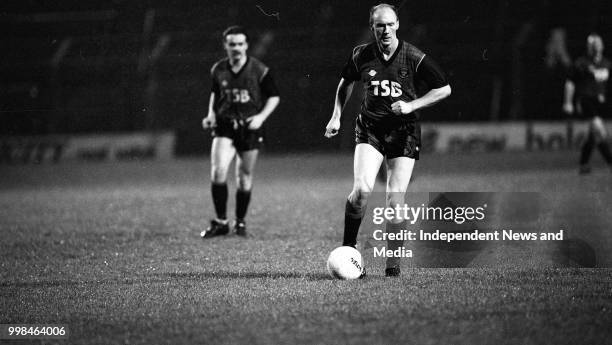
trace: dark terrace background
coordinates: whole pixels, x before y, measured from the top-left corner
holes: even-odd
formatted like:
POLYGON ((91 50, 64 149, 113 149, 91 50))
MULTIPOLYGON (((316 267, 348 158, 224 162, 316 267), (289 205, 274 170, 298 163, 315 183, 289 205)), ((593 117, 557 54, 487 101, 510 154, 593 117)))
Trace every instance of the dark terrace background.
MULTIPOLYGON (((340 71, 354 46, 368 39, 368 1, 121 1, 0 1, 0 324, 64 324, 70 330, 68 340, 38 339, 36 343, 93 344, 605 344, 612 338, 612 213, 612 176, 596 153, 592 175, 577 175, 578 149, 586 126, 559 113, 565 69, 584 49, 585 36, 597 29, 606 42, 612 42, 609 1, 465 1, 417 0, 400 3, 400 36, 432 55, 449 74, 453 95, 424 114, 424 153, 415 168, 406 200, 412 205, 428 202, 429 192, 494 192, 489 228, 531 232, 566 232, 563 241, 507 241, 460 244, 414 243, 414 257, 402 260, 402 275, 395 280, 384 277, 385 260, 372 252, 387 243, 373 240, 373 221, 365 219, 359 234, 359 246, 368 275, 364 280, 342 281, 329 277, 325 259, 342 240, 344 204, 352 185, 351 123, 359 105, 359 96, 350 100, 341 133, 331 141, 323 137, 340 71), (258 162, 253 196, 248 215, 248 239, 231 234, 202 241, 199 235, 214 214, 210 189, 209 134, 201 129, 210 91, 209 68, 224 55, 220 41, 223 28, 238 23, 252 29, 250 52, 271 66, 283 97, 280 106, 267 123, 269 151, 258 162)), ((377 179, 368 210, 384 205, 384 183, 377 179)), ((228 215, 233 218, 235 181, 229 178, 228 215)), ((23 343, 0 335, 0 343, 23 343)))
MULTIPOLYGON (((370 39, 367 29, 368 9, 375 1, 323 0, 297 2, 274 0, 252 1, 65 1, 12 1, 1 4, 0 21, 2 56, 0 64, 0 135, 32 135, 171 130, 176 133, 176 154, 207 153, 209 141, 200 128, 201 117, 206 114, 210 85, 209 70, 213 62, 225 56, 220 41, 221 31, 230 24, 242 24, 252 31, 250 52, 271 66, 282 94, 282 103, 268 123, 269 150, 276 151, 331 148, 321 134, 330 114, 339 72, 353 46, 370 39)), ((400 37, 413 43, 435 58, 447 72, 453 88, 453 97, 423 115, 426 121, 496 121, 538 119, 559 119, 564 69, 570 60, 582 52, 586 34, 598 30, 608 42, 611 25, 603 20, 612 14, 611 6, 604 0, 568 1, 475 1, 414 0, 390 3, 400 6, 400 37), (551 39, 553 32, 564 34, 564 44, 551 39)), ((345 131, 331 146, 350 149, 350 131, 345 131)), ((357 110, 359 102, 358 98, 349 105, 349 111, 357 110)), ((353 117, 345 116, 348 125, 353 117)))

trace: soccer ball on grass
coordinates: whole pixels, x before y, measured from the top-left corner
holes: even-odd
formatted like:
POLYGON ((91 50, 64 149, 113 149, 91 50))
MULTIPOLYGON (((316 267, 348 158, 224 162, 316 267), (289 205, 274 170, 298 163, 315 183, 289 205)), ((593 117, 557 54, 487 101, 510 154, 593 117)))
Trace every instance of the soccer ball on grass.
POLYGON ((342 246, 334 249, 330 254, 327 261, 327 270, 332 277, 339 279, 348 280, 360 278, 363 272, 363 263, 361 253, 356 249, 349 246, 342 246))

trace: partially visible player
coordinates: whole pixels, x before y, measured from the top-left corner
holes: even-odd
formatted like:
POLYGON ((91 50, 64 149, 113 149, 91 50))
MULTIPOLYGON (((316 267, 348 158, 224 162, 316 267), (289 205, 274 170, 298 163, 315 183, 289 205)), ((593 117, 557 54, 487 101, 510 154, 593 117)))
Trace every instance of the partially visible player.
POLYGON ((597 34, 592 33, 587 38, 587 55, 577 59, 572 68, 565 86, 565 93, 563 109, 567 114, 576 114, 589 120, 588 136, 581 149, 579 173, 584 174, 591 173, 589 162, 594 146, 598 148, 608 165, 612 167, 612 156, 608 140, 608 135, 602 118, 606 99, 606 92, 610 71, 610 61, 603 56, 604 46, 602 38, 597 34))
MULTIPOLYGON (((354 157, 354 184, 346 202, 343 245, 356 247, 359 228, 366 209, 368 198, 373 189, 378 171, 386 157, 387 179, 387 205, 393 207, 404 203, 405 194, 411 177, 415 161, 419 158, 420 142, 419 109, 430 106, 449 96, 451 89, 444 74, 434 60, 409 43, 398 39, 397 34, 399 21, 395 7, 388 4, 380 4, 370 9, 370 27, 375 41, 354 48, 341 74, 341 78, 337 90, 333 113, 326 127, 325 137, 332 137, 338 133, 342 111, 356 81, 363 81, 365 96, 357 119, 356 132, 356 145, 354 157), (428 86, 429 91, 419 98, 415 86, 421 82, 428 86)), ((398 276, 400 272, 399 258, 387 258, 385 273, 388 276, 398 276)), ((405 227, 405 222, 397 218, 387 224, 387 232, 397 232, 405 227)), ((389 241, 387 249, 393 250, 401 246, 402 241, 389 241)))
POLYGON ((215 63, 211 69, 212 81, 212 91, 210 97, 208 114, 201 123, 204 129, 213 128, 213 139, 211 151, 211 189, 216 215, 207 229, 201 232, 201 237, 205 238, 228 234, 230 225, 226 213, 228 194, 227 178, 230 164, 236 157, 236 179, 237 187, 234 231, 241 236, 246 236, 246 227, 245 218, 251 197, 253 173, 259 150, 264 140, 262 125, 279 104, 280 99, 278 90, 267 66, 260 61, 247 55, 248 43, 248 34, 241 26, 231 26, 224 31, 222 40, 227 57, 215 63))

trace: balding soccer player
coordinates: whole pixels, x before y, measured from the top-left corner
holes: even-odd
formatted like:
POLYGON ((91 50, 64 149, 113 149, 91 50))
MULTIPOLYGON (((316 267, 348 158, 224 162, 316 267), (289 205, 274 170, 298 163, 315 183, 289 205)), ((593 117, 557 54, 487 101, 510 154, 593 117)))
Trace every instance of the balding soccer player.
MULTIPOLYGON (((356 145, 354 155, 354 184, 346 202, 343 245, 356 247, 359 228, 366 209, 367 201, 375 183, 377 173, 382 163, 386 160, 387 176, 387 206, 394 207, 403 203, 415 162, 419 158, 420 144, 419 109, 431 106, 450 95, 451 89, 444 74, 433 59, 409 43, 401 40, 397 36, 399 21, 396 8, 388 4, 380 4, 371 8, 369 25, 374 37, 373 42, 355 47, 342 71, 336 95, 333 113, 326 127, 325 137, 331 137, 337 134, 340 128, 341 113, 356 81, 363 81, 365 95, 357 121, 355 132, 356 145), (422 82, 427 86, 429 91, 419 97, 416 91, 416 84, 422 82)), ((386 263, 385 276, 397 276, 401 273, 399 258, 389 257, 386 263)), ((387 224, 387 232, 398 232, 406 224, 397 218, 387 224)), ((402 241, 389 241, 387 249, 395 249, 402 245, 402 241)))

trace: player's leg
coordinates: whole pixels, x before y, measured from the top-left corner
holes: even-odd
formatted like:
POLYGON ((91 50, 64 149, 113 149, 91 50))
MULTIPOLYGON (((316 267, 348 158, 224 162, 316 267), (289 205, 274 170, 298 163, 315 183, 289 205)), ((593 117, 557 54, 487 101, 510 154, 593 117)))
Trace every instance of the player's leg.
POLYGON ((579 172, 582 174, 590 173, 591 169, 589 163, 592 152, 596 144, 596 136, 595 131, 592 119, 589 125, 588 130, 587 137, 581 148, 580 158, 579 165, 580 163, 580 168, 579 172))
POLYGON ((597 143, 597 147, 600 152, 608 165, 608 166, 612 166, 612 155, 609 144, 608 139, 608 133, 605 127, 604 122, 601 117, 597 116, 593 118, 592 125, 595 138, 595 142, 597 143))
POLYGON ((347 199, 345 207, 345 221, 344 228, 343 245, 356 247, 357 237, 360 225, 366 210, 367 200, 373 189, 379 169, 383 161, 383 155, 375 148, 371 144, 361 143, 356 145, 354 157, 354 182, 352 190, 347 199))
POLYGON ((258 149, 253 149, 251 150, 238 152, 236 167, 237 190, 236 193, 236 208, 235 212, 236 220, 235 230, 238 235, 245 236, 246 232, 245 216, 246 216, 251 197, 253 178, 253 174, 259 151, 258 149))
POLYGON ((597 118, 599 102, 590 98, 582 98, 577 104, 578 112, 586 118, 590 119, 589 122, 587 137, 581 148, 580 158, 579 165, 580 163, 579 174, 588 174, 591 170, 589 162, 592 154, 592 152, 597 144, 597 135, 595 123, 596 116, 597 118))
POLYGON ((211 150, 211 173, 212 193, 216 214, 218 219, 223 220, 227 219, 226 211, 228 194, 227 181, 229 168, 236 152, 233 143, 232 139, 224 137, 214 137, 211 150))
MULTIPOLYGON (((386 202, 388 207, 396 208, 398 206, 402 206, 405 202, 405 196, 413 171, 415 159, 407 157, 396 157, 398 158, 387 159, 387 171, 388 172, 386 202)), ((407 223, 405 219, 395 217, 386 223, 386 229, 387 233, 397 233, 406 228, 407 223)), ((392 257, 387 257, 385 273, 388 276, 398 276, 400 273, 400 258, 392 257)), ((403 240, 387 240, 387 250, 395 250, 403 246, 403 240)))
POLYGON ((227 203, 228 195, 227 178, 230 165, 235 155, 235 150, 232 139, 225 137, 214 137, 211 149, 211 192, 216 215, 216 219, 211 221, 211 226, 200 234, 203 237, 210 237, 218 235, 223 235, 227 233, 229 229, 227 218, 227 203))

